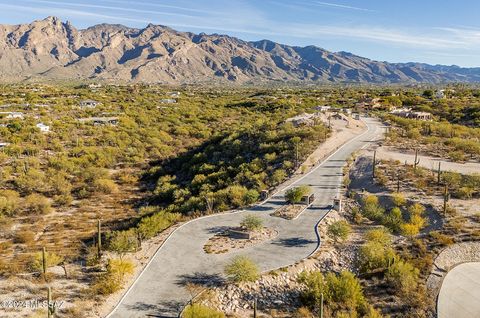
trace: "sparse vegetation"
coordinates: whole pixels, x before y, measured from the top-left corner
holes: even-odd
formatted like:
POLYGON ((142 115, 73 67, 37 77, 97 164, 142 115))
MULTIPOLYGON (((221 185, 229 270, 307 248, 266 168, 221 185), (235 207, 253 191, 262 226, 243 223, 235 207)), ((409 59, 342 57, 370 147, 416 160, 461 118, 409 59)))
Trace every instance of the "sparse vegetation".
POLYGON ((254 281, 258 279, 259 275, 259 270, 257 265, 251 260, 247 257, 243 256, 235 256, 230 262, 230 263, 225 266, 225 273, 229 278, 232 281, 237 283, 242 282, 254 281))

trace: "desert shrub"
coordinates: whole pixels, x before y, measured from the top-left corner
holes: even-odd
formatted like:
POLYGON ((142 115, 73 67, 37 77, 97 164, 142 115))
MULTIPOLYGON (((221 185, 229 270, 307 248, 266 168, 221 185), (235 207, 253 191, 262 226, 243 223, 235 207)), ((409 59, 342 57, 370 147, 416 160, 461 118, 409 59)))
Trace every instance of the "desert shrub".
POLYGON ((379 221, 382 218, 385 211, 383 207, 380 206, 378 198, 374 195, 367 195, 363 200, 363 205, 362 212, 364 216, 371 220, 379 221))
POLYGON ((467 187, 459 187, 453 194, 454 196, 460 199, 471 199, 475 191, 473 188, 467 187))
POLYGON ((447 235, 441 233, 437 231, 431 231, 429 234, 437 243, 443 246, 448 246, 454 244, 454 242, 453 238, 447 235))
POLYGON ((109 194, 114 193, 118 191, 118 188, 114 181, 109 179, 97 179, 93 181, 93 186, 96 192, 107 194, 109 194))
POLYGON ((137 226, 137 231, 141 239, 148 239, 153 237, 164 230, 169 227, 177 221, 181 216, 177 213, 173 213, 165 211, 160 211, 154 214, 143 218, 142 219, 137 226))
POLYGON ((138 238, 135 229, 130 229, 123 231, 115 231, 108 233, 107 238, 108 243, 107 247, 109 250, 119 254, 120 258, 122 258, 124 254, 135 251, 138 247, 138 238))
POLYGON ((257 231, 262 229, 263 227, 263 220, 258 216, 250 214, 250 215, 245 216, 241 222, 240 225, 245 228, 249 231, 257 231))
POLYGON ((35 233, 31 231, 26 230, 22 230, 15 233, 13 240, 14 243, 21 244, 25 244, 29 245, 29 244, 33 243, 35 237, 35 233))
POLYGON ((360 267, 361 271, 365 273, 379 269, 382 269, 388 267, 388 264, 393 262, 396 257, 395 251, 391 247, 382 245, 381 243, 375 242, 368 242, 360 248, 359 259, 360 267))
POLYGON ((61 206, 69 206, 73 202, 73 198, 71 194, 69 193, 65 193, 56 196, 53 198, 56 205, 61 206))
POLYGON ((399 232, 404 222, 402 214, 402 212, 399 207, 394 207, 389 213, 384 216, 382 220, 382 224, 384 225, 392 231, 395 232, 399 232))
POLYGON ((187 306, 182 314, 182 318, 223 318, 226 316, 221 312, 210 308, 200 304, 195 304, 187 306))
POLYGON ((405 205, 406 203, 406 199, 404 195, 400 193, 395 193, 391 195, 391 200, 393 205, 397 207, 400 207, 405 205))
POLYGON ((369 242, 373 242, 381 244, 383 246, 387 247, 391 246, 392 242, 391 241, 391 236, 390 234, 385 228, 381 227, 382 228, 375 229, 368 231, 365 235, 366 240, 369 242))
POLYGON ((329 225, 327 231, 329 236, 331 236, 335 242, 344 241, 347 239, 351 232, 351 226, 345 221, 344 220, 340 220, 333 223, 329 225))
POLYGON ((303 272, 299 275, 299 282, 305 286, 301 294, 301 299, 303 303, 312 309, 318 310, 321 302, 322 293, 328 311, 339 312, 349 312, 356 317, 357 311, 361 311, 365 308, 366 302, 360 282, 351 272, 343 271, 338 275, 334 273, 329 273, 325 276, 319 271, 303 272))
POLYGON ((0 190, 0 215, 4 215, 11 216, 15 215, 19 208, 19 195, 16 191, 10 190, 0 190))
POLYGON ((448 153, 448 157, 454 161, 457 162, 461 162, 465 161, 465 155, 463 151, 452 151, 448 153))
POLYGON ((295 203, 299 203, 301 201, 302 197, 311 193, 311 188, 308 186, 298 186, 300 187, 296 187, 288 189, 285 194, 285 199, 286 197, 287 201, 293 204, 295 203))
POLYGON ((251 260, 245 256, 235 256, 225 267, 225 273, 229 279, 235 282, 241 282, 254 281, 259 278, 259 270, 257 265, 251 260))
POLYGON ((388 269, 386 274, 386 278, 390 285, 395 288, 397 292, 401 295, 406 296, 410 295, 417 287, 419 280, 419 270, 414 267, 410 263, 400 260, 398 260, 391 265, 388 269))
MULTIPOLYGON (((32 257, 29 266, 32 271, 42 272, 43 267, 42 252, 36 252, 32 257)), ((46 264, 47 268, 49 267, 56 266, 63 262, 64 258, 52 252, 47 252, 45 253, 46 259, 46 264)))
POLYGON ((51 212, 52 211, 51 207, 50 202, 47 198, 42 195, 33 193, 27 196, 24 201, 24 207, 27 211, 28 214, 47 214, 51 212))
POLYGON ((126 277, 133 274, 134 270, 134 264, 130 260, 120 259, 109 259, 107 265, 107 272, 98 277, 94 284, 91 287, 91 292, 96 295, 109 295, 121 289, 125 281, 126 277))

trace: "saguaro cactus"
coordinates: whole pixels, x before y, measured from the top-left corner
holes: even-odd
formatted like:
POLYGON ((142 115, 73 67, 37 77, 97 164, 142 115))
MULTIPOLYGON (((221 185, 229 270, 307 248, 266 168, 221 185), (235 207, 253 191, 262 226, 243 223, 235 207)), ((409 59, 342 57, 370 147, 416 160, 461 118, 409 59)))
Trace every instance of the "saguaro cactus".
POLYGON ((418 159, 418 149, 416 149, 415 152, 414 167, 414 171, 416 171, 416 169, 420 161, 420 159, 418 159))
POLYGON ((42 271, 45 276, 47 269, 47 258, 46 249, 44 246, 42 249, 42 271))
POLYGON ((441 162, 438 163, 437 178, 437 184, 439 185, 441 182, 441 162))
POLYGON ((373 158, 373 162, 372 175, 372 179, 375 179, 376 165, 376 151, 374 151, 373 158))
POLYGON ((400 191, 400 175, 401 174, 397 173, 397 183, 396 192, 399 193, 400 191))
POLYGON ((102 246, 101 237, 101 223, 100 218, 97 223, 97 256, 99 260, 101 257, 101 244, 102 246))
POLYGON ((449 198, 448 186, 449 185, 445 184, 443 198, 444 196, 443 202, 444 200, 443 211, 446 216, 447 211, 449 198))

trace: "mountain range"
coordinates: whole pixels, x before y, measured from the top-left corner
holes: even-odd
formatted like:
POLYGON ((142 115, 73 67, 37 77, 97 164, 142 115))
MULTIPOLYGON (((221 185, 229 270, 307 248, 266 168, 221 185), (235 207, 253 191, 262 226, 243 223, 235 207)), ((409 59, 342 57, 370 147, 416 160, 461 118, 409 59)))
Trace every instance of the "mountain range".
POLYGON ((0 81, 45 80, 90 80, 173 84, 194 83, 217 83, 300 82, 336 83, 340 82, 357 83, 403 83, 480 82, 480 68, 463 68, 456 66, 431 65, 418 63, 392 63, 376 61, 345 52, 331 52, 315 46, 298 47, 279 44, 268 40, 250 42, 226 35, 183 32, 164 26, 150 24, 143 29, 131 28, 121 25, 101 24, 80 30, 54 16, 28 24, 12 25, 0 25, 0 81))

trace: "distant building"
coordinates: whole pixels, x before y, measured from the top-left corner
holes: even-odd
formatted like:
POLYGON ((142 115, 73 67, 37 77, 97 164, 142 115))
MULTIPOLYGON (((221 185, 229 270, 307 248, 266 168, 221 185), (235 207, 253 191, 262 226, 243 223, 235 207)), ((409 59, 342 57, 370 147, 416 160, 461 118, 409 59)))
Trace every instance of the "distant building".
POLYGON ((0 117, 2 117, 6 119, 24 119, 24 114, 20 112, 0 112, 0 117))
POLYGON ((101 105, 101 103, 97 101, 93 100, 84 100, 79 103, 79 106, 84 109, 91 109, 95 108, 100 105, 101 105))
POLYGON ((431 121, 433 118, 432 114, 427 112, 420 112, 414 111, 413 112, 411 108, 403 108, 399 109, 395 109, 390 112, 392 114, 401 117, 411 119, 426 121, 431 121))
POLYGON ((327 106, 323 105, 325 106, 317 106, 316 105, 315 110, 322 112, 325 112, 330 111, 332 107, 331 106, 327 106))
POLYGON ((114 126, 118 125, 119 119, 118 117, 90 117, 88 118, 84 118, 78 119, 79 122, 86 123, 91 123, 95 126, 104 126, 109 125, 114 126))
POLYGON ((437 90, 435 94, 435 97, 438 99, 444 99, 446 97, 445 90, 441 89, 442 90, 437 90))
POLYGON ((161 98, 160 103, 165 104, 173 104, 177 103, 177 100, 175 99, 162 99, 161 98))
POLYGON ((40 131, 45 133, 50 131, 50 126, 46 125, 42 123, 39 123, 35 126, 40 129, 40 131))
POLYGON ((174 98, 179 98, 181 94, 180 92, 169 92, 168 95, 169 97, 174 98))
POLYGON ((315 121, 314 120, 316 116, 313 114, 304 113, 288 119, 284 122, 289 122, 293 124, 294 127, 305 126, 311 126, 315 125, 315 121))

